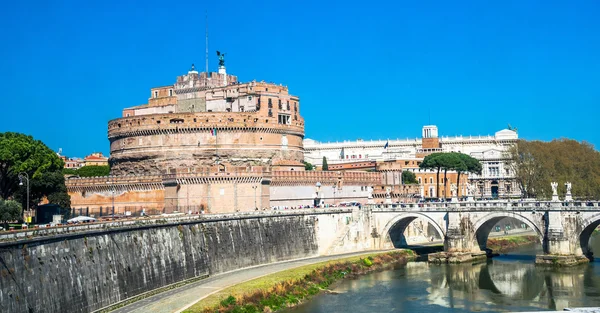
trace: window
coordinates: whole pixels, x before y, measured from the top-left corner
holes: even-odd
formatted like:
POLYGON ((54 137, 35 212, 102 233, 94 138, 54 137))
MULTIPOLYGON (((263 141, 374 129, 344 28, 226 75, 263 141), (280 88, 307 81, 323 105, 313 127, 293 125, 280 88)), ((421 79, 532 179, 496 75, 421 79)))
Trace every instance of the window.
POLYGON ((169 89, 169 95, 170 97, 173 96, 173 90, 171 89, 169 89))
POLYGON ((240 106, 240 112, 244 112, 244 106, 240 106))
POLYGON ((286 107, 289 112, 290 109, 290 104, 288 99, 287 104, 287 106, 286 107))
POLYGON ((158 91, 154 91, 154 98, 157 98, 158 96, 158 91))
POLYGON ((252 100, 252 96, 248 96, 248 101, 251 101, 252 100))
MULTIPOLYGON (((273 110, 269 109, 268 114, 269 117, 272 117, 273 115, 272 111, 273 110)), ((268 120, 267 121, 268 123, 268 120)))
POLYGON ((128 113, 127 112, 126 117, 129 117, 131 115, 128 113))
POLYGON ((265 91, 268 92, 268 88, 265 88, 265 91))
POLYGON ((430 184, 433 184, 433 178, 430 178, 430 184))
POLYGON ((278 122, 279 124, 283 124, 285 125, 290 124, 290 115, 283 114, 279 114, 278 117, 278 122))
POLYGON ((268 108, 272 108, 273 107, 272 104, 272 99, 269 98, 268 101, 268 108))
POLYGON ((297 103, 294 103, 294 111, 297 112, 297 103))
POLYGON ((418 183, 421 184, 422 182, 422 180, 420 176, 418 179, 418 183))
POLYGON ((282 108, 282 104, 280 98, 278 101, 278 109, 281 110, 282 108))

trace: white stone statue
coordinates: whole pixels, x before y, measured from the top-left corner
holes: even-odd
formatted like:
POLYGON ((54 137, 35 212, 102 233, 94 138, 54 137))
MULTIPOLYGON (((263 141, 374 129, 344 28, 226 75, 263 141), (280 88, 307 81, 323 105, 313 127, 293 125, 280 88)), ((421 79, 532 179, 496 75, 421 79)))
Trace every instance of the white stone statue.
POLYGON ((466 186, 467 196, 472 196, 473 194, 474 185, 468 182, 467 181, 466 186))
POLYGON ((566 182, 565 184, 567 192, 566 190, 566 194, 571 194, 572 185, 571 182, 566 182))
POLYGON ((452 198, 457 197, 457 185, 453 183, 452 183, 450 187, 451 191, 452 198))
POLYGON ((551 182, 552 192, 553 192, 553 196, 557 196, 558 195, 557 192, 558 183, 556 182, 551 182))

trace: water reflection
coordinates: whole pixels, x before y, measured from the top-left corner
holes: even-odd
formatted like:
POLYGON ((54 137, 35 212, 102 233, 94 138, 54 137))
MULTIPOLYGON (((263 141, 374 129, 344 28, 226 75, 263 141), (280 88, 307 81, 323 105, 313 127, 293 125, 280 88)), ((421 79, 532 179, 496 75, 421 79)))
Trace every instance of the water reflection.
POLYGON ((290 312, 482 312, 560 310, 569 307, 579 307, 600 306, 600 262, 574 268, 553 270, 534 266, 534 255, 541 252, 533 247, 523 249, 507 256, 502 256, 483 264, 471 265, 432 265, 422 262, 410 263, 404 268, 367 275, 354 280, 343 281, 334 290, 341 294, 324 294, 290 312))

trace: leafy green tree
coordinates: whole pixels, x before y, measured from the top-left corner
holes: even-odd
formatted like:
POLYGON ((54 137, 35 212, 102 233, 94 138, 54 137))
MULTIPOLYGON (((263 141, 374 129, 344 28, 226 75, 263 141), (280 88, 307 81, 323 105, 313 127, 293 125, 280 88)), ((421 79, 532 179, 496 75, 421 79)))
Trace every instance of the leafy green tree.
POLYGON ((0 221, 5 229, 8 229, 8 223, 11 221, 15 221, 21 219, 22 215, 22 208, 20 204, 16 201, 12 200, 6 200, 0 199, 0 221))
POLYGON ((509 166, 515 176, 524 197, 547 199, 553 195, 550 184, 553 181, 559 182, 559 195, 564 196, 566 190, 563 184, 568 181, 572 183, 572 193, 574 197, 586 199, 600 199, 600 154, 591 144, 568 139, 561 139, 548 142, 519 140, 508 152, 509 166))
POLYGON ((68 197, 62 173, 64 162, 59 158, 55 152, 48 148, 45 144, 38 140, 33 139, 33 137, 18 133, 7 132, 5 133, 0 133, 0 198, 18 200, 23 206, 26 202, 27 196, 26 180, 21 187, 19 184, 18 174, 22 172, 27 173, 29 177, 30 193, 30 206, 33 207, 44 197, 49 197, 54 200, 59 199, 63 199, 60 204, 63 205, 70 203, 64 200, 68 197), (59 193, 64 193, 64 195, 59 195, 59 193))
POLYGON ((322 170, 324 171, 328 171, 328 167, 327 158, 325 157, 323 157, 322 166, 322 170))
POLYGON ((304 162, 305 169, 306 171, 310 171, 314 170, 314 165, 311 164, 311 163, 304 161, 303 164, 304 162))
POLYGON ((417 184, 418 182, 414 173, 410 171, 403 171, 402 174, 402 180, 403 184, 417 184))
POLYGON ((433 153, 429 155, 426 156, 420 165, 420 168, 425 169, 434 169, 437 171, 436 178, 436 195, 439 199, 439 177, 440 171, 443 166, 443 164, 440 159, 440 156, 444 154, 439 152, 437 153, 433 153))

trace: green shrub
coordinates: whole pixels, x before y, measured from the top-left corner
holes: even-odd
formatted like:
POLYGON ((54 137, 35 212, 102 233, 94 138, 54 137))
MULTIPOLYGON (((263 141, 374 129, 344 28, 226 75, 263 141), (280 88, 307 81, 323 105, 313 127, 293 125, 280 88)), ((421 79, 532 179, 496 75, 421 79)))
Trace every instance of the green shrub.
POLYGON ((220 302, 220 305, 223 307, 227 307, 231 305, 235 305, 236 303, 236 299, 231 294, 230 296, 220 302))
POLYGON ((367 266, 368 267, 372 266, 373 264, 373 262, 368 258, 364 258, 366 259, 362 259, 363 263, 363 265, 367 266))

